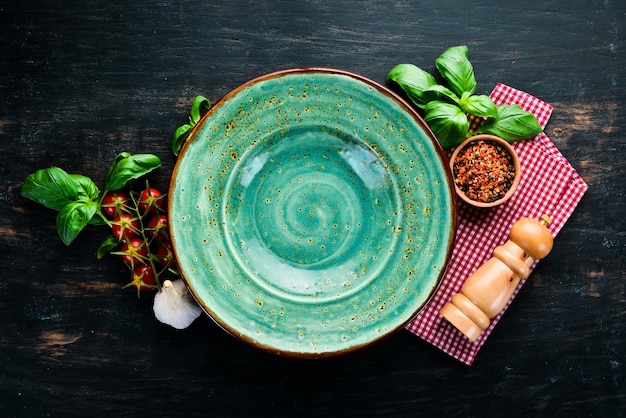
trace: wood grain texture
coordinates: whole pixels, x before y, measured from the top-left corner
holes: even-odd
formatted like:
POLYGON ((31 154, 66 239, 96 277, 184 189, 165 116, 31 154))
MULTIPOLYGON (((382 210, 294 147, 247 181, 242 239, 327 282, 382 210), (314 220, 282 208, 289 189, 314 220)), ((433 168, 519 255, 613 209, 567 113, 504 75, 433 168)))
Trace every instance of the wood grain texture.
POLYGON ((562 0, 480 1, 255 1, 62 1, 35 0, 30 2, 0 2, 0 241, 3 272, 0 282, 0 417, 137 416, 378 416, 401 417, 428 416, 476 417, 503 416, 564 417, 626 416, 626 280, 625 153, 626 3, 615 1, 562 0), (150 300, 122 290, 127 271, 116 258, 96 259, 95 252, 106 231, 90 226, 71 247, 64 247, 54 231, 54 213, 20 197, 20 186, 28 173, 53 165, 90 176, 101 185, 109 163, 119 151, 157 153, 164 165, 149 178, 153 185, 166 189, 175 160, 169 149, 169 136, 185 119, 193 96, 202 94, 214 101, 249 78, 282 68, 325 65, 360 73, 382 83, 392 66, 407 61, 432 72, 435 58, 451 45, 468 45, 482 95, 499 82, 524 90, 554 105, 555 111, 545 131, 591 187, 557 239, 552 253, 539 265, 471 367, 463 366, 405 331, 369 349, 350 356, 315 362, 273 357, 239 343, 203 316, 184 332, 161 326, 152 316, 150 300))

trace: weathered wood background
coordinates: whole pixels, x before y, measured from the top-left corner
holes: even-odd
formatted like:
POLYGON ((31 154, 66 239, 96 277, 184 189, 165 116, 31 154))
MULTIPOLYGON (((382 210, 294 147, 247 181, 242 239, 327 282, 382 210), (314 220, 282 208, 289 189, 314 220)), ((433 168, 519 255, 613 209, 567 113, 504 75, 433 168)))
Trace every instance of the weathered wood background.
POLYGON ((137 416, 407 416, 535 416, 626 416, 626 207, 625 202, 626 2, 609 0, 433 1, 154 1, 34 0, 26 2, 0 1, 0 251, 3 260, 0 281, 0 417, 137 416), (168 147, 173 129, 185 122, 192 98, 201 93, 213 101, 248 79, 279 69, 312 65, 342 68, 384 82, 387 71, 400 62, 409 62, 431 71, 436 57, 450 46, 468 44, 482 95, 500 81, 552 103, 556 107, 546 132, 591 187, 557 239, 552 254, 540 264, 471 367, 464 366, 405 331, 372 348, 353 355, 322 361, 300 361, 269 356, 232 339, 204 316, 185 331, 175 332, 153 319, 149 297, 138 302, 133 292, 120 290, 127 273, 118 258, 96 259, 95 252, 106 231, 92 226, 70 247, 65 247, 54 232, 54 213, 19 196, 25 175, 51 165, 90 176, 101 185, 109 163, 119 151, 156 153, 165 165, 149 178, 154 186, 166 189, 175 160, 168 147))

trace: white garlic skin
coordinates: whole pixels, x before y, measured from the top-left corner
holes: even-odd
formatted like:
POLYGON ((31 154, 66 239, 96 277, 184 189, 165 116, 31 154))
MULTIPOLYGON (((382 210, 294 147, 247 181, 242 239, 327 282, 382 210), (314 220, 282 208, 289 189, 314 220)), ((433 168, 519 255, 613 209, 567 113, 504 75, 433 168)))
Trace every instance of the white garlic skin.
POLYGON ((161 322, 171 326, 177 329, 183 329, 188 327, 203 312, 200 307, 189 293, 183 281, 180 279, 174 281, 164 280, 161 291, 156 294, 154 299, 153 310, 156 318, 161 322))

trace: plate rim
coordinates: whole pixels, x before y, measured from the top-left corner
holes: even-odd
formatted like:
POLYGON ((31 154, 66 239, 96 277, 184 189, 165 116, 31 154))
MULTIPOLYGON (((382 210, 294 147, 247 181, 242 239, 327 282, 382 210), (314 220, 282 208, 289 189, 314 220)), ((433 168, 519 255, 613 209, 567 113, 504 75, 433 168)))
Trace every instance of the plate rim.
MULTIPOLYGON (((436 282, 419 308, 404 322, 390 329, 382 335, 362 343, 336 350, 319 352, 299 351, 283 349, 261 342, 242 334, 219 318, 197 295, 184 272, 180 269, 181 277, 190 293, 209 318, 223 330, 232 336, 250 346, 275 355, 296 358, 325 358, 338 356, 362 350, 387 339, 403 328, 422 312, 429 303, 440 286, 448 266, 448 262, 451 257, 457 229, 457 201, 452 174, 448 168, 448 156, 432 131, 419 113, 401 96, 390 88, 358 73, 336 68, 319 66, 308 66, 283 69, 266 73, 251 79, 237 86, 225 94, 212 105, 191 130, 187 140, 183 143, 173 168, 168 189, 168 199, 167 206, 169 214, 173 205, 173 195, 172 191, 176 185, 176 180, 180 163, 192 141, 188 140, 193 137, 220 107, 232 97, 249 87, 261 82, 293 74, 317 74, 342 75, 364 83, 374 88, 380 93, 397 102, 406 113, 416 122, 433 144, 438 158, 444 171, 451 204, 450 211, 451 219, 448 243, 445 250, 445 258, 446 262, 439 272, 436 282)), ((177 253, 175 241, 173 238, 171 242, 174 254, 177 253)), ((173 225, 169 222, 168 227, 171 237, 173 225)))

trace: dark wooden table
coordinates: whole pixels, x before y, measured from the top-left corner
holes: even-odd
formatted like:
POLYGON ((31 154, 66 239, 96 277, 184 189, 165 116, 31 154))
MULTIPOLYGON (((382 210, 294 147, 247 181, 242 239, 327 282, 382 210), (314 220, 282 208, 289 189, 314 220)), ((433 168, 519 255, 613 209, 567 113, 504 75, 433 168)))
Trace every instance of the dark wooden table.
POLYGON ((625 203, 626 66, 626 2, 615 1, 562 0, 552 1, 318 1, 61 1, 0 2, 0 252, 3 260, 0 281, 0 417, 134 416, 378 416, 401 417, 428 416, 483 417, 487 416, 600 417, 626 415, 626 207, 625 203), (19 196, 25 175, 53 164, 89 176, 102 185, 106 169, 117 152, 155 153, 164 165, 149 178, 153 185, 166 189, 175 160, 168 147, 172 130, 185 122, 192 98, 201 93, 213 101, 250 78, 279 69, 307 66, 327 66, 349 70, 382 82, 393 65, 409 61, 432 72, 435 58, 450 46, 468 44, 480 94, 487 94, 498 81, 526 91, 555 106, 546 133, 591 187, 557 239, 552 253, 537 268, 470 368, 461 364, 404 330, 372 348, 348 356, 319 361, 280 358, 260 352, 230 337, 204 316, 184 331, 175 331, 154 320, 150 298, 137 299, 134 292, 120 289, 128 273, 118 258, 96 259, 95 252, 106 231, 91 226, 68 248, 55 235, 55 213, 19 196))

